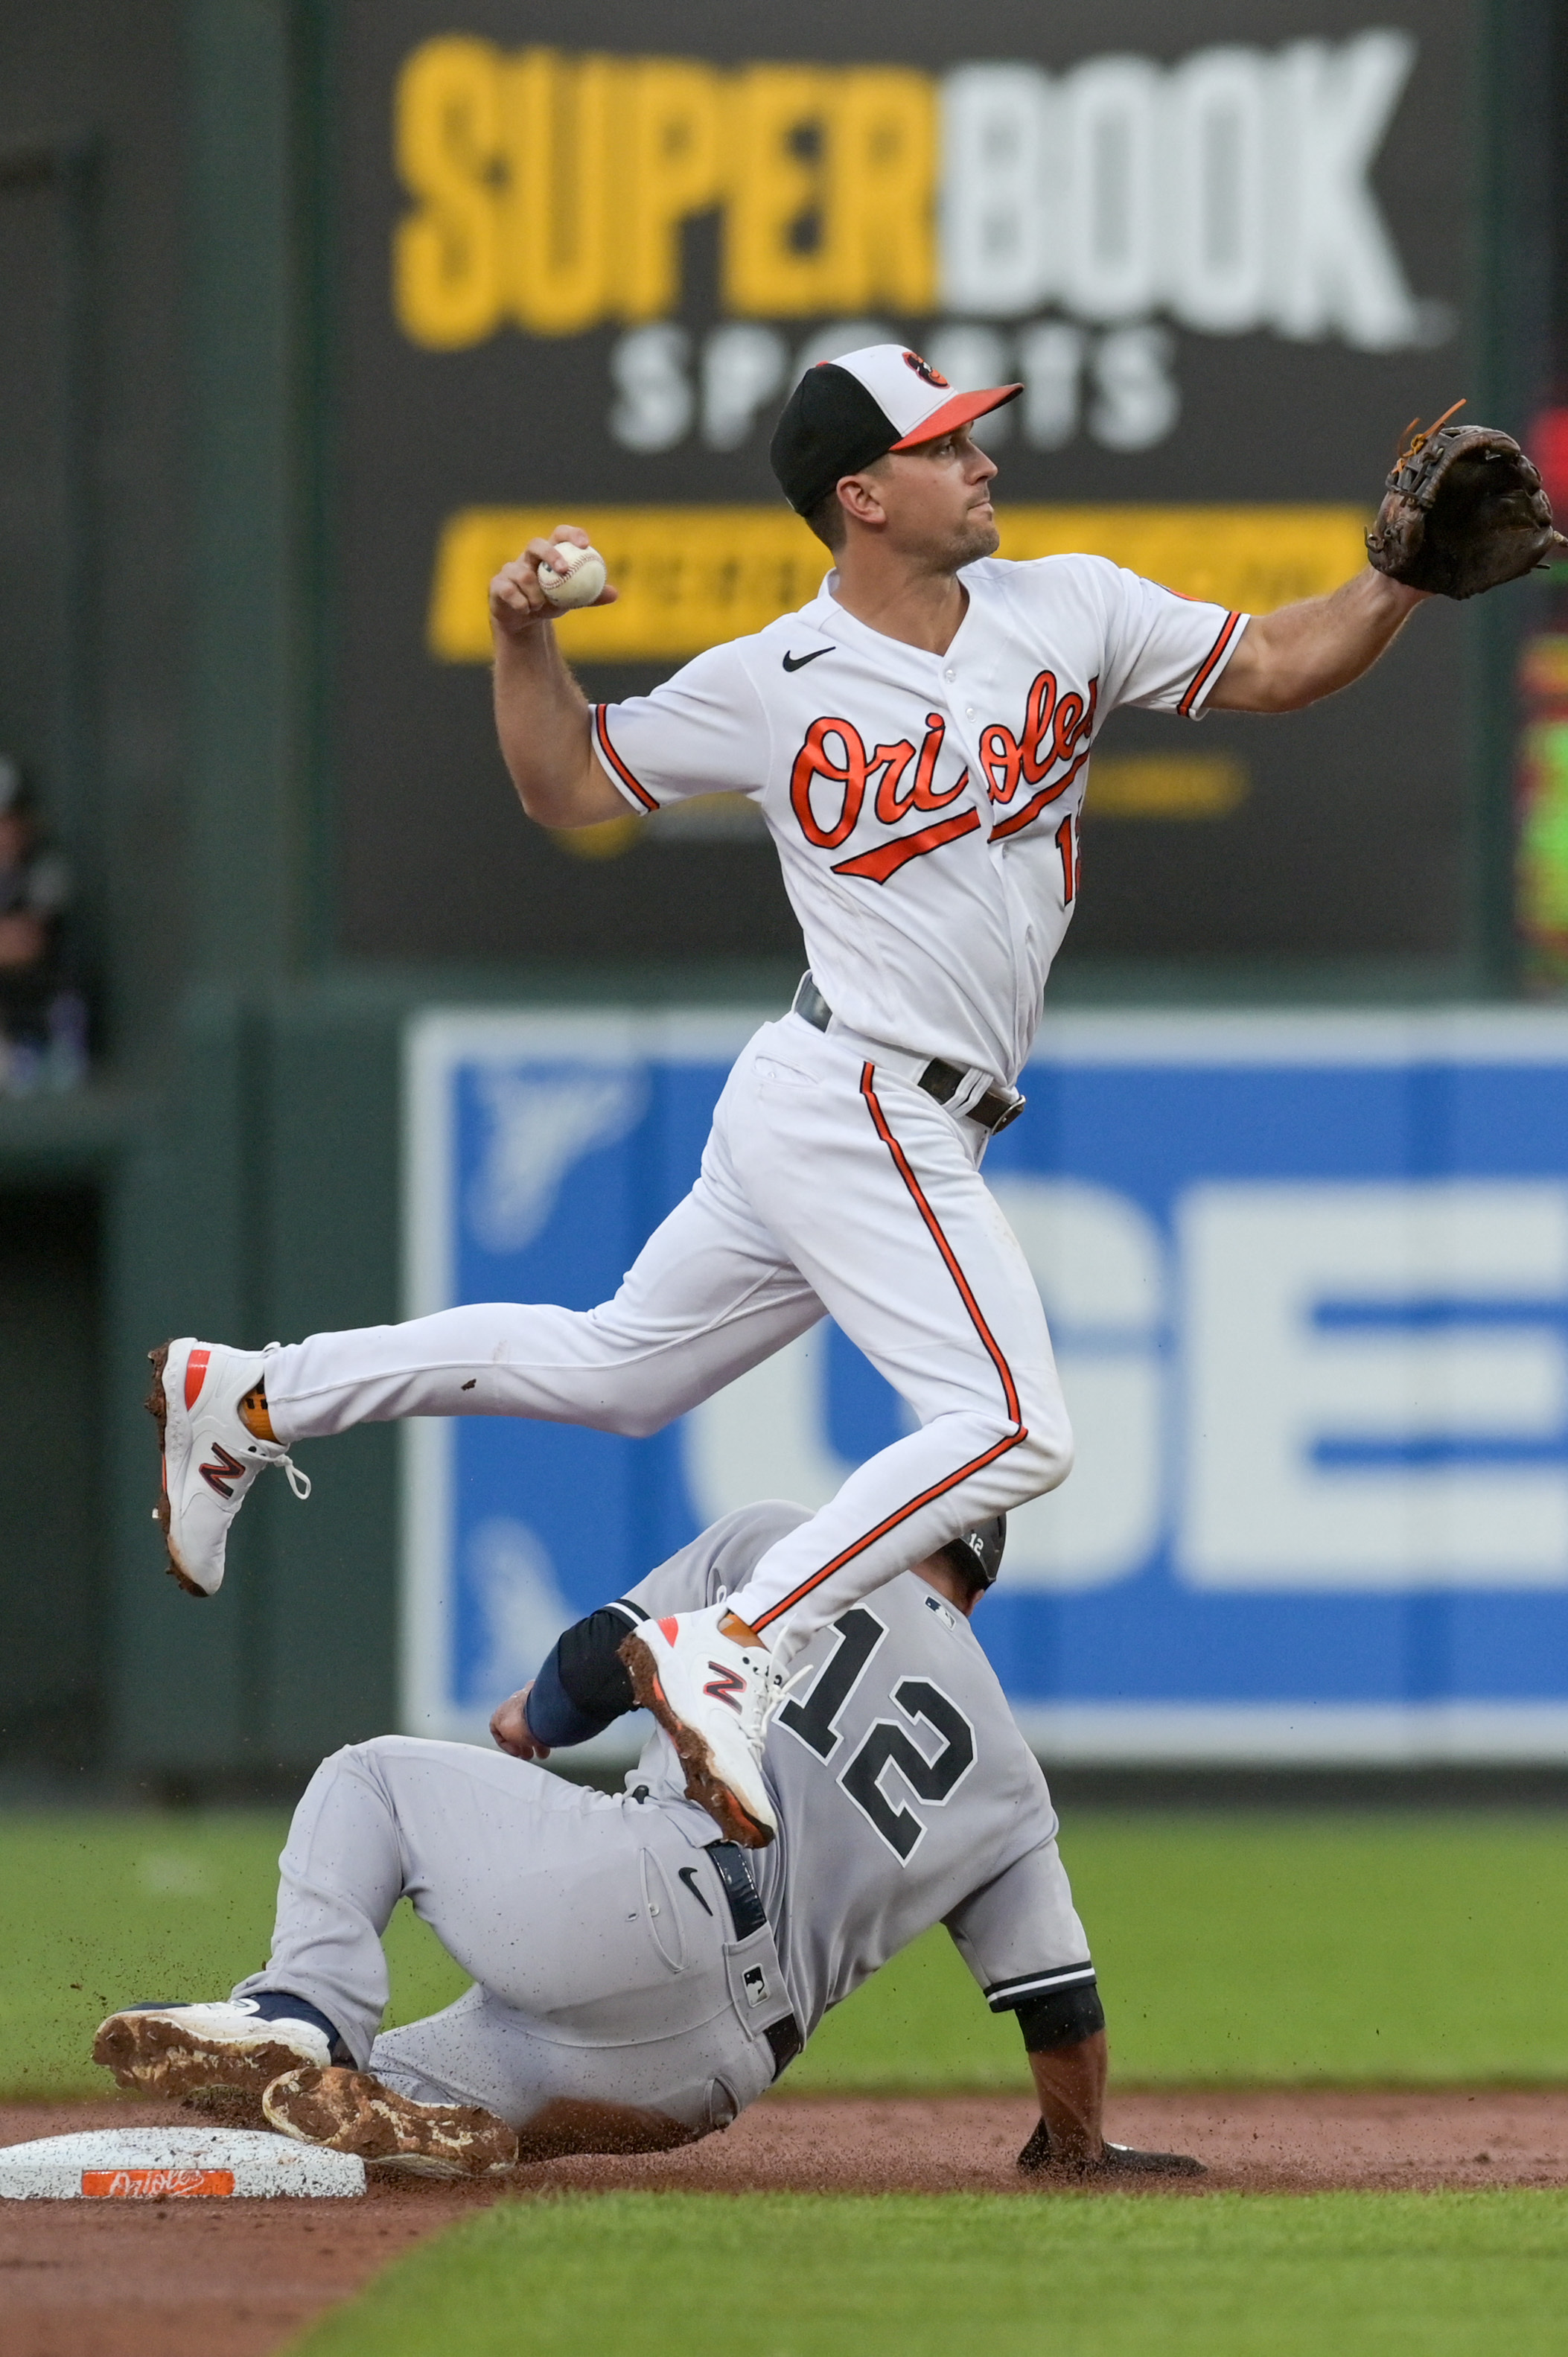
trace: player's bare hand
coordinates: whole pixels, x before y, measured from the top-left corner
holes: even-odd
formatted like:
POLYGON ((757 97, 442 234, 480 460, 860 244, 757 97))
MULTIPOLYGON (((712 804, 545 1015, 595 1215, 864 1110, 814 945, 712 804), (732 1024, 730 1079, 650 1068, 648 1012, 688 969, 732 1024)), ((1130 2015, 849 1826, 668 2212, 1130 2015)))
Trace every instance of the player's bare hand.
POLYGON ((529 1727, 526 1707, 532 1682, 516 1693, 499 1705, 490 1718, 489 1727, 493 1740, 503 1752, 522 1760, 542 1760, 550 1757, 550 1748, 535 1739, 529 1727))
MULTIPOLYGON (((510 639, 520 639, 542 622, 559 618, 564 609, 547 599, 539 581, 539 565, 551 559, 553 550, 564 544, 585 550, 592 544, 581 526, 557 525, 549 537, 532 540, 521 554, 501 568, 489 584, 489 611, 494 630, 510 639)), ((600 607, 616 601, 618 593, 608 584, 591 603, 600 607)))

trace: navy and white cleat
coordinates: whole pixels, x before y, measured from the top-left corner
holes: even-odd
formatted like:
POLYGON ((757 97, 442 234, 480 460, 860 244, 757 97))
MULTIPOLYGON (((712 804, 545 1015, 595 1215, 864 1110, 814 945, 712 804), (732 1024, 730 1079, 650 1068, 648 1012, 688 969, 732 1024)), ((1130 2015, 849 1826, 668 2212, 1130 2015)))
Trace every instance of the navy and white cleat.
POLYGON ((320 2025, 283 2013, 265 2018, 258 2000, 252 1997, 202 2003, 134 2006, 107 2018, 95 2034, 93 2061, 110 2070, 120 2086, 155 2095, 179 2097, 202 2088, 216 2086, 260 2093, 277 2077, 304 2066, 326 2067, 331 2061, 330 2041, 320 2025))

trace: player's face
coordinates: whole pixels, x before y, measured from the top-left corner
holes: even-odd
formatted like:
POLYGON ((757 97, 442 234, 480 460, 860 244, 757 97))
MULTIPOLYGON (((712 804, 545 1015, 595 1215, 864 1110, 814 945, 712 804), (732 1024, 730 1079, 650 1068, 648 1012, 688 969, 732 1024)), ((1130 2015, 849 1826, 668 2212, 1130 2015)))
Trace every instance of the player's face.
POLYGON ((936 570, 949 571, 995 553, 1000 542, 990 493, 997 465, 972 439, 968 425, 910 450, 890 453, 876 472, 889 544, 936 570))

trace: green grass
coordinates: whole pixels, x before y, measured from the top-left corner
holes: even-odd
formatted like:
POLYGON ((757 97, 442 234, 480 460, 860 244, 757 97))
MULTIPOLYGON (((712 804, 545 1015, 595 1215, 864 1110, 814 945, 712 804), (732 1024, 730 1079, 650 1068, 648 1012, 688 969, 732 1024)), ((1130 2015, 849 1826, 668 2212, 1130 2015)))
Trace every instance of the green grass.
MULTIPOLYGON (((112 2083, 89 2059, 93 2029, 108 2011, 136 1998, 194 1998, 220 1995, 265 1960, 275 1898, 277 1858, 287 1829, 286 1815, 228 1811, 211 1815, 94 1813, 0 1816, 0 2095, 31 2097, 113 2093, 112 2083)), ((398 1909, 386 1941, 393 1975, 392 2020, 410 2020, 451 2000, 467 1983, 405 1905, 398 1909)))
MULTIPOLYGON (((1124 1815, 1083 1812, 1068 1825, 1063 1849, 1100 1966, 1120 2082, 1568 2080, 1568 1841, 1552 1814, 1124 1815)), ((133 1997, 219 1994, 264 1958, 284 1820, 267 1813, 37 1815, 0 1817, 0 2092, 52 2094, 104 2091, 87 2056, 92 2029, 106 2010, 133 1997)), ((989 2015, 940 1931, 905 1953, 828 2021, 789 2075, 789 2088, 1019 2085, 1022 2060, 1015 2025, 989 2015)), ((448 2002, 464 1980, 403 1907, 389 1933, 397 2021, 448 2002)))
POLYGON ((711 2197, 645 2194, 501 2203, 397 2260, 363 2293, 292 2343, 292 2357, 514 2357, 519 2348, 612 2352, 626 2357, 1559 2357, 1568 2309, 1568 2196, 1555 2191, 1470 2194, 1174 2199, 925 2197, 711 2197))
MULTIPOLYGON (((1064 1827, 1062 1849, 1100 1971, 1117 2079, 1127 2083, 1563 2080, 1568 2077, 1568 1829, 1548 1813, 1082 1813, 1064 1827)), ((1016 2027, 977 2007, 969 1975, 940 1931, 908 1950, 828 2020, 790 2075, 790 2087, 1017 2083, 1016 2027)))

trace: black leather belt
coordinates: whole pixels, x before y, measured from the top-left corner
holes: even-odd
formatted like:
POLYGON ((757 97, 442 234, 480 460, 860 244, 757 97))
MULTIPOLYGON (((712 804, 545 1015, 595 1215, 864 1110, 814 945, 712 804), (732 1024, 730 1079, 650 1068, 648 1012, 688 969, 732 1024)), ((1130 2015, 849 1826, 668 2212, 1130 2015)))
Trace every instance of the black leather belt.
MULTIPOLYGON (((991 1089, 965 1110, 965 1115, 993 1135, 1007 1125, 1025 1109, 1026 1099, 1020 1093, 1008 1094, 991 1089)), ((918 1076, 918 1085, 940 1104, 948 1104, 966 1077, 961 1070, 942 1060, 933 1059, 918 1076)), ((791 1009, 819 1031, 827 1032, 833 1014, 808 971, 799 985, 791 1009)))
MULTIPOLYGON (((707 1853, 723 1885, 737 1940, 743 1940, 768 1927, 768 1919, 741 1846, 723 1840, 707 1846, 707 1853)), ((801 2050, 805 2042, 793 2012, 767 2026, 763 2034, 773 2054, 775 2079, 801 2050)))
POLYGON ((721 1840, 707 1846, 707 1852, 725 1889, 737 1940, 743 1940, 768 1927, 767 1916, 740 1845, 721 1840))

